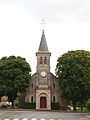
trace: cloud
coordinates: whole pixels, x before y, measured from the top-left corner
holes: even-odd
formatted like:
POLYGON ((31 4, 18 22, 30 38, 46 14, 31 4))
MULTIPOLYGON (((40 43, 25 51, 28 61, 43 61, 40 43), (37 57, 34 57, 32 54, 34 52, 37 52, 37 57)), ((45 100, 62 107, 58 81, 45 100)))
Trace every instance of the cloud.
MULTIPOLYGON (((32 14, 34 17, 39 18, 44 18, 51 21, 57 22, 61 21, 59 22, 71 21, 69 22, 74 21, 85 22, 90 21, 90 9, 89 4, 90 6, 90 1, 88 0, 37 0, 39 1, 33 0, 27 0, 26 3, 26 8, 28 5, 28 9, 31 15, 32 14)), ((23 4, 24 4, 24 0, 23 0, 23 4)))
POLYGON ((70 21, 85 22, 89 21, 90 23, 90 0, 12 0, 14 1, 10 0, 0 0, 0 4, 1 3, 5 5, 8 5, 9 7, 12 6, 17 6, 24 9, 26 11, 33 17, 37 19, 41 19, 45 18, 47 21, 54 22, 65 22, 70 21))

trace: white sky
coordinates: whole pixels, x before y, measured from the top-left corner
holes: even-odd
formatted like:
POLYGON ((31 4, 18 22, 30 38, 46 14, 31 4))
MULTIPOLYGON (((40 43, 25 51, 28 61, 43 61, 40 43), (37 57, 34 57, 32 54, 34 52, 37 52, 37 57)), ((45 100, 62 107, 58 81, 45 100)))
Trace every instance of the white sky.
POLYGON ((73 50, 82 49, 90 51, 90 0, 0 0, 0 58, 4 56, 8 56, 12 55, 25 57, 28 63, 30 63, 31 68, 33 73, 37 72, 36 71, 36 58, 35 54, 38 50, 39 45, 40 43, 42 32, 42 25, 39 23, 42 23, 42 19, 45 19, 46 24, 45 25, 45 35, 49 50, 52 54, 51 59, 51 72, 54 73, 55 71, 56 62, 59 56, 63 54, 68 51, 73 50))

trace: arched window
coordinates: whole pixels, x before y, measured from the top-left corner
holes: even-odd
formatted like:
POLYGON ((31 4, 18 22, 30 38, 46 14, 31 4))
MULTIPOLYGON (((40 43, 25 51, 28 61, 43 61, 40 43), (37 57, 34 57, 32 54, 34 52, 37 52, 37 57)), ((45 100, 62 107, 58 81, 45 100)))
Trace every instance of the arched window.
POLYGON ((33 84, 31 84, 32 89, 33 88, 33 84))
POLYGON ((41 56, 40 59, 40 64, 43 64, 43 60, 41 56))
POLYGON ((55 88, 55 84, 53 84, 53 88, 55 88))
POLYGON ((44 60, 44 64, 47 64, 47 58, 45 56, 44 60))
POLYGON ((33 96, 31 96, 31 102, 33 102, 33 96))
POLYGON ((53 102, 55 102, 55 96, 53 96, 53 102))

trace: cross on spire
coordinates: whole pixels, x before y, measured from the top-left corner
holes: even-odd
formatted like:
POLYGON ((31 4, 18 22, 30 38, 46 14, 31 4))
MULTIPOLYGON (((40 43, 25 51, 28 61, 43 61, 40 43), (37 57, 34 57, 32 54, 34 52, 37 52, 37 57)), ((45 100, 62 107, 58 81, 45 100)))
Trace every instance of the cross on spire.
POLYGON ((43 32, 44 30, 44 25, 47 24, 43 21, 45 20, 43 19, 41 24, 43 25, 43 32))

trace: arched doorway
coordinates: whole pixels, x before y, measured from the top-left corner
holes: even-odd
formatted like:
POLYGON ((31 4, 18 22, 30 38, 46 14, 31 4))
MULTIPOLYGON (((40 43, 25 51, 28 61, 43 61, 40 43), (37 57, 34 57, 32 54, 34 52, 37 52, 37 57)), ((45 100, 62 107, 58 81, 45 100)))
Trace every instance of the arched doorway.
POLYGON ((47 108, 47 101, 46 97, 40 97, 40 108, 47 108))

